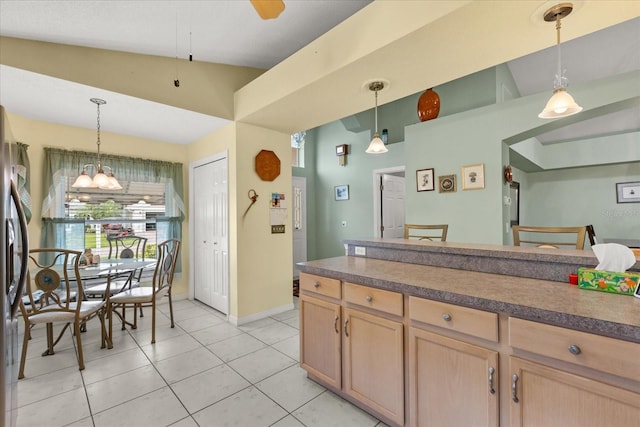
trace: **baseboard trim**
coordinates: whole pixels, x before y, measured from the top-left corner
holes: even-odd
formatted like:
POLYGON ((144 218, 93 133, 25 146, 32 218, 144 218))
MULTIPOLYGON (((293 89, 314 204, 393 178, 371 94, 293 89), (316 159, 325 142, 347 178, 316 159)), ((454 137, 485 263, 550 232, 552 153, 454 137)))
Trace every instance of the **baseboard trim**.
POLYGON ((241 318, 231 315, 230 314, 228 318, 230 323, 236 326, 239 326, 274 315, 284 312, 289 311, 294 309, 294 304, 290 303, 285 305, 273 308, 265 311, 252 314, 241 318))

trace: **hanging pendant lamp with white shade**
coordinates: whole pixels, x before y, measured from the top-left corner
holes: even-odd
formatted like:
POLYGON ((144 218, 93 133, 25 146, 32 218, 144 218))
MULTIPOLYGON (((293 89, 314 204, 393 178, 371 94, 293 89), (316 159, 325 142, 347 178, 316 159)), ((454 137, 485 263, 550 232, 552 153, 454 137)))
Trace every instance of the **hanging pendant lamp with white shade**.
POLYGON ((384 83, 380 81, 376 81, 369 84, 369 90, 375 92, 375 132, 373 138, 370 143, 367 149, 366 148, 366 153, 373 154, 379 154, 388 152, 388 150, 384 144, 378 132, 377 113, 377 106, 378 92, 384 88, 384 83))
POLYGON ((101 161, 100 152, 100 106, 106 104, 106 101, 98 98, 91 98, 90 101, 97 105, 97 161, 96 165, 92 164, 85 164, 81 173, 72 185, 73 188, 97 188, 111 190, 120 190, 123 188, 119 183, 113 174, 111 167, 102 165, 101 161), (87 170, 90 168, 96 169, 96 174, 92 179, 87 170), (108 169, 108 174, 106 174, 104 168, 108 169))
POLYGON ((547 10, 544 15, 544 20, 548 22, 556 22, 557 40, 558 67, 554 82, 554 91, 552 96, 547 103, 544 109, 537 117, 546 119, 557 118, 569 116, 580 112, 583 108, 577 104, 573 98, 566 90, 567 84, 567 79, 564 75, 561 65, 560 37, 561 19, 569 15, 573 9, 572 3, 561 3, 547 10))

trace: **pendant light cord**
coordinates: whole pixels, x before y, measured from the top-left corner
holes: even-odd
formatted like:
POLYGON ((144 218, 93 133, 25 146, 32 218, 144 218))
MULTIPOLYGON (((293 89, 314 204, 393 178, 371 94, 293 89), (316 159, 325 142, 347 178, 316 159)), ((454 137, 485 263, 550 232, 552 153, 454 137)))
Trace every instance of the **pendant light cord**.
POLYGON ((378 102, 378 91, 376 88, 375 93, 375 134, 378 134, 378 114, 377 110, 378 102))

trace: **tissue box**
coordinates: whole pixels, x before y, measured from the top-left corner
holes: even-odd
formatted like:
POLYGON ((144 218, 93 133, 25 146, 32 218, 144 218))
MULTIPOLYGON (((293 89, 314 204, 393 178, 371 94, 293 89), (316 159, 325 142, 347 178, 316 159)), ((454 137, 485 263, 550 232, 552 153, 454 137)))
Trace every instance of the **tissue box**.
POLYGON ((579 288, 584 289, 628 295, 633 295, 634 289, 640 281, 640 273, 603 271, 585 268, 578 268, 578 284, 579 288))

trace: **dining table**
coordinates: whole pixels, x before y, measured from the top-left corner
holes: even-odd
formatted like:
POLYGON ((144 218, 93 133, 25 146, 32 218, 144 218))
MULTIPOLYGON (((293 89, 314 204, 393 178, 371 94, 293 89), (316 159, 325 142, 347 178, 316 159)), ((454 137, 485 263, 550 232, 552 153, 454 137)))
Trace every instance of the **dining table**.
MULTIPOLYGON (((138 270, 151 268, 155 266, 157 260, 153 258, 121 258, 117 259, 106 259, 94 264, 86 265, 81 265, 79 268, 80 280, 84 289, 89 284, 102 280, 126 277, 131 280, 133 276, 138 270)), ((62 336, 69 324, 66 324, 55 341, 54 338, 53 324, 46 323, 47 347, 41 356, 46 356, 55 354, 54 347, 62 336)), ((53 266, 52 269, 63 275, 62 266, 58 267, 53 266)), ((30 302, 28 296, 23 296, 23 302, 27 307, 30 302)), ((71 294, 69 298, 75 298, 76 294, 71 294)))

